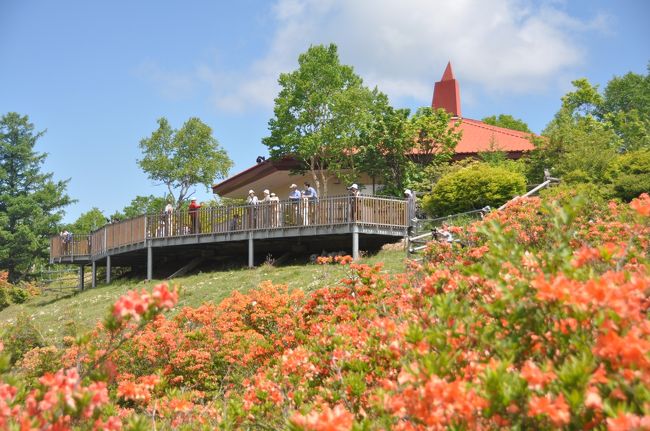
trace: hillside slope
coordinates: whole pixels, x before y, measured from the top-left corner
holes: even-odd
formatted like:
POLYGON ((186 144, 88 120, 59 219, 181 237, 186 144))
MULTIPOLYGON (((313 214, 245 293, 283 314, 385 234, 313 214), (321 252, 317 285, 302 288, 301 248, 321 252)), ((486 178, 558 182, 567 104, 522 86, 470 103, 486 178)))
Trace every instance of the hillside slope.
MULTIPOLYGON (((74 294, 63 294, 51 291, 47 291, 23 304, 12 305, 0 312, 0 330, 7 325, 13 325, 19 316, 29 317, 47 342, 57 343, 64 334, 76 333, 91 328, 101 319, 112 304, 128 290, 145 288, 149 289, 161 280, 154 280, 147 282, 132 280, 118 281, 110 285, 103 285, 74 294)), ((325 267, 312 264, 293 264, 284 266, 263 265, 253 269, 243 268, 201 273, 175 279, 168 284, 180 286, 182 291, 178 309, 184 306, 196 307, 207 301, 217 304, 233 291, 247 292, 264 281, 269 280, 276 284, 287 284, 290 289, 301 289, 308 291, 335 284, 344 276, 345 268, 336 266, 325 267)), ((363 263, 373 264, 380 261, 384 262, 386 270, 390 272, 403 271, 405 254, 400 250, 384 250, 375 255, 362 259, 363 263)))

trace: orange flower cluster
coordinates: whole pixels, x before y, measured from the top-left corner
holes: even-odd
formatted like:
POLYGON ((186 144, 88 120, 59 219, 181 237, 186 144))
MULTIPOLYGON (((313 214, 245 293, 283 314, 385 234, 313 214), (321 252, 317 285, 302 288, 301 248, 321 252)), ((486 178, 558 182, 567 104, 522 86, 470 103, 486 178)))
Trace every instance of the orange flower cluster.
POLYGON ((140 376, 136 381, 129 379, 124 379, 118 383, 117 392, 117 397, 127 400, 131 400, 140 403, 148 403, 151 398, 151 393, 156 385, 160 383, 160 379, 157 375, 140 376))
POLYGON ((160 310, 165 310, 173 308, 178 301, 178 289, 169 290, 167 285, 163 283, 155 286, 151 294, 144 289, 140 292, 134 290, 129 292, 118 299, 113 306, 112 314, 119 320, 126 320, 133 319, 138 322, 141 317, 153 309, 160 310))
MULTIPOLYGON (((650 197, 644 195, 629 205, 575 208, 537 199, 521 199, 464 229, 454 229, 459 243, 430 243, 423 263, 409 262, 405 274, 388 275, 380 265, 354 264, 349 256, 316 260, 320 264, 336 262, 349 265, 348 275, 339 284, 308 293, 267 282, 248 292, 234 292, 220 303, 184 308, 171 318, 160 313, 176 305, 179 293, 159 284, 152 292, 130 292, 116 302, 111 315, 120 332, 105 323, 87 342, 76 342, 61 356, 89 376, 84 383, 74 369, 47 374, 26 391, 0 381, 0 428, 19 425, 26 416, 23 405, 30 405, 29 425, 46 429, 119 429, 123 423, 141 422, 165 429, 280 429, 325 430, 560 429, 648 429, 650 422, 650 321, 647 310, 650 303, 650 218, 646 217, 650 197), (102 415, 118 410, 120 418, 102 415)), ((33 364, 40 356, 59 361, 57 353, 37 349, 23 360, 33 364)))
POLYGON ((305 430, 314 431, 349 431, 352 427, 355 417, 340 404, 332 408, 328 406, 324 406, 321 412, 317 412, 313 411, 305 415, 296 412, 291 419, 291 422, 305 430))

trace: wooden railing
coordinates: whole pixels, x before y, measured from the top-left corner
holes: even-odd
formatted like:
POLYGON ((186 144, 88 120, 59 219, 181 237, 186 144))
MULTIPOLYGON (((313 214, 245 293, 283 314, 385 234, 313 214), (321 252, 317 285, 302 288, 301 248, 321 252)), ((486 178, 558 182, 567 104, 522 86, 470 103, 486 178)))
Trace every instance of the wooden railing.
MULTIPOLYGON (((353 223, 399 228, 408 226, 409 213, 407 203, 404 199, 384 198, 369 196, 341 196, 322 199, 317 201, 305 199, 268 202, 260 202, 256 205, 204 207, 196 211, 175 211, 154 215, 141 216, 107 225, 87 236, 85 254, 100 255, 120 247, 141 243, 148 239, 211 234, 223 234, 250 231, 292 228, 310 226, 329 226, 353 223)), ((59 237, 53 237, 51 243, 51 257, 55 258, 74 255, 61 253, 73 251, 63 248, 59 237)))
POLYGON ((50 243, 50 254, 52 258, 88 256, 90 255, 90 235, 76 235, 64 236, 58 235, 51 238, 50 243))

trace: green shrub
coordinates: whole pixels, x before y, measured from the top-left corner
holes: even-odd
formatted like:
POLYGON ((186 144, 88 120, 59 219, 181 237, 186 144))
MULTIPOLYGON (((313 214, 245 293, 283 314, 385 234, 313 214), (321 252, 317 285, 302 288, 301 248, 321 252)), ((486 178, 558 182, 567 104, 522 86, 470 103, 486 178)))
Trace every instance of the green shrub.
POLYGON ((7 308, 10 304, 10 300, 8 290, 4 288, 0 288, 0 310, 7 308))
POLYGON ((434 186, 430 194, 424 197, 422 205, 426 212, 433 216, 442 216, 482 208, 486 206, 498 207, 513 197, 524 193, 526 189, 526 180, 522 174, 500 167, 491 166, 481 163, 477 163, 443 176, 434 186))
POLYGON ((6 327, 2 335, 1 339, 4 345, 4 351, 10 355, 12 364, 22 359, 24 353, 37 347, 44 347, 45 343, 41 334, 30 317, 26 315, 22 314, 17 317, 16 321, 13 325, 6 327))
POLYGON ((619 156, 612 161, 607 171, 607 177, 611 183, 614 196, 626 201, 630 201, 644 192, 650 191, 650 151, 646 150, 640 150, 627 153, 619 156))
POLYGON ((9 292, 12 302, 16 304, 20 304, 25 302, 29 297, 29 294, 25 288, 14 286, 9 292))

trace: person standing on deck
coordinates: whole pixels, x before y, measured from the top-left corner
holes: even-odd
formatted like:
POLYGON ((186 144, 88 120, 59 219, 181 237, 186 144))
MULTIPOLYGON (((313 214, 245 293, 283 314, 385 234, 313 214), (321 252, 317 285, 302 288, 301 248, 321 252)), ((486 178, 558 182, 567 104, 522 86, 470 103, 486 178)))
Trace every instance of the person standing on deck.
POLYGON ((256 228, 257 222, 257 206, 259 202, 254 190, 250 189, 246 201, 249 206, 248 211, 249 212, 248 219, 248 228, 256 228))
POLYGON ((289 200, 291 204, 290 215, 291 221, 290 219, 290 224, 298 224, 299 218, 299 213, 300 201, 302 197, 301 193, 296 184, 291 184, 290 189, 291 191, 289 195, 289 200))
POLYGON ((270 192, 267 188, 263 192, 264 197, 260 200, 262 216, 262 227, 267 228, 270 226, 270 192))
POLYGON ((201 207, 201 205, 197 203, 197 198, 193 197, 189 206, 189 213, 191 221, 192 229, 192 233, 196 234, 200 233, 200 229, 199 210, 201 207))
POLYGON ((269 202, 271 217, 271 227, 281 227, 280 220, 279 197, 274 193, 270 194, 269 202))
POLYGON ((348 218, 348 222, 354 222, 357 220, 358 198, 360 196, 359 189, 357 184, 353 184, 347 188, 349 192, 349 205, 348 218))
POLYGON ((172 202, 168 202, 166 206, 164 211, 165 215, 165 236, 171 236, 172 234, 172 217, 174 209, 171 203, 172 202))
POLYGON ((304 204, 305 202, 304 217, 305 217, 304 224, 309 224, 310 219, 312 224, 314 222, 315 206, 318 201, 318 195, 316 190, 311 186, 309 182, 304 183, 305 188, 302 194, 303 198, 305 199, 304 204))

